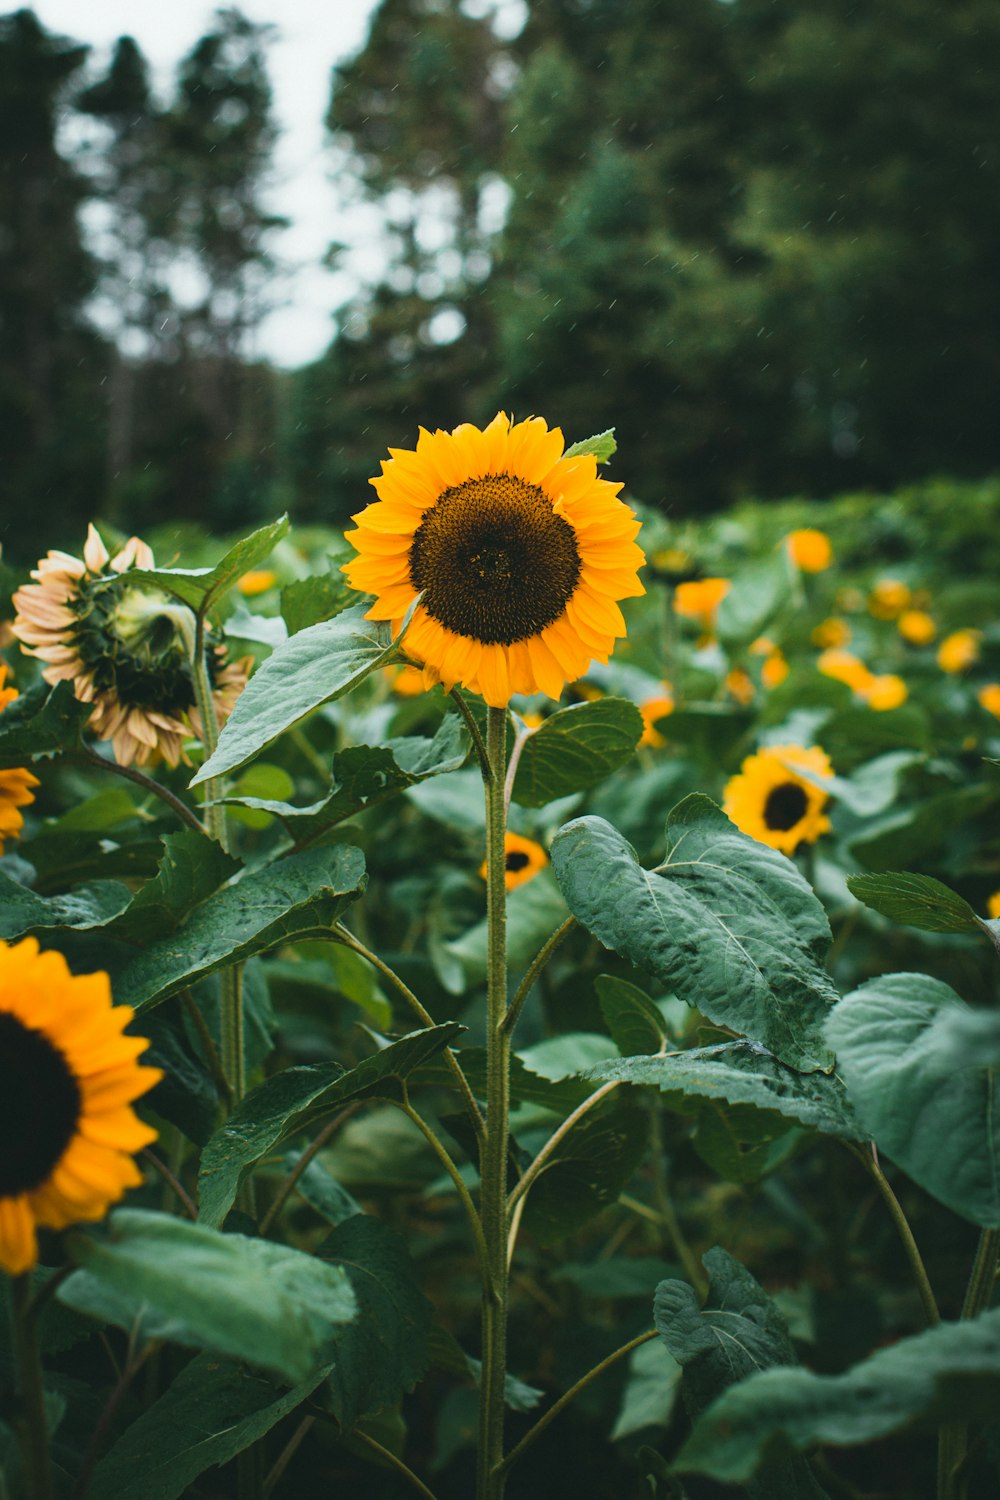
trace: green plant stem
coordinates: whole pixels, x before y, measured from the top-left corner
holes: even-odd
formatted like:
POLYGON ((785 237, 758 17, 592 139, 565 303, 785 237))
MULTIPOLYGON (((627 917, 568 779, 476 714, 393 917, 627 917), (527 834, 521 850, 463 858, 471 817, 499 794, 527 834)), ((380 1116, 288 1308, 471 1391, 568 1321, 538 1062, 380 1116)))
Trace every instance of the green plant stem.
POLYGON ((37 1321, 32 1315, 32 1286, 30 1272, 13 1278, 11 1285, 13 1337, 17 1376, 17 1387, 20 1407, 18 1428, 25 1474, 32 1500, 52 1500, 52 1483, 42 1371, 37 1335, 37 1321))
POLYGON ((465 1210, 472 1232, 481 1276, 485 1279, 488 1273, 487 1249, 480 1217, 467 1187, 452 1157, 433 1129, 406 1100, 396 1102, 398 1106, 417 1127, 425 1137, 453 1183, 465 1210))
POLYGON ((197 1208, 190 1196, 170 1167, 148 1148, 144 1148, 141 1154, 143 1158, 157 1173, 173 1192, 180 1202, 187 1217, 196 1223, 198 1216, 197 1208))
POLYGON ((408 1480, 411 1485, 427 1500, 437 1500, 433 1493, 404 1462, 370 1436, 355 1428, 351 1434, 351 1438, 372 1450, 387 1464, 408 1480))
POLYGON ((512 1034, 524 1004, 537 980, 556 950, 577 924, 575 917, 570 916, 556 929, 536 955, 522 979, 506 1012, 502 1024, 504 1030, 508 1035, 512 1034))
POLYGON ((486 746, 484 742, 477 722, 464 696, 457 685, 450 690, 450 694, 468 729, 474 745, 484 780, 490 780, 492 772, 486 746))
POLYGON ((112 758, 107 758, 98 753, 89 745, 83 745, 74 753, 92 766, 127 779, 161 800, 188 827, 200 834, 205 831, 195 813, 167 788, 133 767, 120 765, 112 758))
MULTIPOLYGON (((332 930, 333 940, 340 942, 365 959, 392 984, 424 1026, 432 1027, 437 1024, 418 998, 395 971, 364 944, 342 924, 338 923, 332 930)), ((451 1072, 460 1091, 478 1142, 482 1144, 485 1132, 483 1117, 471 1088, 452 1048, 447 1048, 442 1055, 451 1072)))
POLYGON ((270 1206, 260 1221, 259 1232, 262 1237, 266 1236, 302 1175, 316 1156, 329 1142, 342 1125, 361 1108, 361 1101, 356 1101, 337 1113, 316 1136, 309 1146, 303 1152, 283 1182, 270 1206))
POLYGON ((514 1464, 573 1399, 604 1372, 643 1344, 658 1336, 657 1329, 652 1329, 634 1338, 601 1361, 583 1376, 543 1414, 502 1461, 502 1466, 505 1471, 514 1464))
MULTIPOLYGON (((973 1319, 990 1305, 996 1281, 998 1255, 1000 1251, 1000 1229, 982 1229, 961 1312, 962 1320, 973 1319)), ((950 1423, 940 1427, 938 1449, 938 1500, 963 1500, 967 1490, 967 1485, 962 1473, 967 1454, 968 1442, 968 1426, 963 1423, 950 1423)))
POLYGON ((262 1488, 263 1500, 268 1500, 283 1476, 287 1467, 316 1422, 316 1417, 307 1414, 298 1425, 267 1475, 262 1488))
POLYGON ((486 1279, 483 1287, 479 1446, 477 1457, 477 1500, 502 1500, 506 1477, 502 1466, 504 1434, 508 1276, 507 1242, 508 1234, 507 1180, 510 1036, 504 1025, 507 1008, 505 812, 504 799, 507 729, 507 709, 488 708, 487 747, 490 775, 484 778, 486 805, 487 924, 488 928, 486 1135, 480 1151, 480 1215, 486 1247, 486 1279))
POLYGON ((909 1261, 929 1326, 933 1326, 940 1322, 940 1312, 921 1256, 907 1218, 892 1188, 881 1169, 872 1149, 867 1149, 855 1143, 847 1143, 850 1150, 862 1163, 875 1183, 884 1200, 895 1223, 909 1261))
POLYGON ((245 1092, 244 1016, 243 995, 243 964, 235 963, 220 971, 220 1000, 221 1066, 228 1085, 231 1102, 233 1108, 243 1099, 245 1092))
POLYGON ((189 988, 182 991, 182 1002, 185 1012, 195 1029, 204 1049, 207 1065, 220 1094, 227 1106, 231 1107, 230 1084, 224 1073, 215 1041, 189 988))

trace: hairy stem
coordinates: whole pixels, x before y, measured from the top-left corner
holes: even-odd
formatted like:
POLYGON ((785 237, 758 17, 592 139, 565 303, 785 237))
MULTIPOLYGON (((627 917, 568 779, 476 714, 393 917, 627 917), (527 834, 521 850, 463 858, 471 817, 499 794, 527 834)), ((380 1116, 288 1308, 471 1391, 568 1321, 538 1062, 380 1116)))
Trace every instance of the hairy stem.
POLYGON ((512 1034, 521 1011, 535 983, 557 949, 577 924, 575 917, 569 916, 549 938, 532 961, 520 983, 503 1019, 503 1028, 508 1034, 512 1034))
POLYGON ((32 1315, 32 1286, 30 1272, 13 1278, 11 1285, 13 1337, 17 1377, 17 1389, 20 1406, 18 1428, 25 1474, 29 1483, 29 1492, 33 1500, 51 1500, 53 1491, 49 1453, 47 1421, 44 1402, 43 1376, 38 1343, 36 1319, 32 1315))
POLYGON ((329 1142, 337 1131, 361 1106, 361 1101, 355 1101, 336 1114, 316 1136, 309 1146, 305 1149, 283 1182, 270 1206, 260 1221, 259 1230, 261 1237, 266 1236, 284 1205, 294 1190, 302 1175, 316 1156, 329 1142))
POLYGON ((899 1233, 918 1289, 928 1325, 933 1326, 940 1322, 940 1312, 921 1256, 907 1218, 892 1188, 881 1169, 872 1150, 849 1142, 849 1147, 862 1163, 875 1183, 887 1206, 899 1233))
POLYGON ((192 810, 167 788, 133 767, 120 765, 112 758, 102 756, 89 745, 84 745, 72 753, 95 767, 127 779, 161 800, 186 826, 199 833, 204 833, 202 824, 192 810))
POLYGON ((472 1232, 481 1276, 485 1278, 488 1270, 487 1253, 481 1220, 468 1189, 453 1159, 440 1139, 431 1127, 408 1102, 393 1101, 421 1131, 454 1184, 467 1216, 472 1232))

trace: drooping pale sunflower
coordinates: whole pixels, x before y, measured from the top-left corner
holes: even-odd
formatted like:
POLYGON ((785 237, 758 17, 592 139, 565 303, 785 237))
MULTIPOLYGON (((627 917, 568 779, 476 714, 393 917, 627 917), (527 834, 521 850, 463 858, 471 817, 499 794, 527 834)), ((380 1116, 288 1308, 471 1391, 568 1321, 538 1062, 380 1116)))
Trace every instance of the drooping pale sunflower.
MULTIPOLYGON (((19 835, 23 826, 23 817, 19 809, 34 801, 34 788, 39 785, 38 779, 26 768, 0 769, 0 854, 3 853, 5 840, 19 835)), ((18 696, 17 689, 5 684, 8 670, 6 663, 0 662, 0 712, 18 696)))
POLYGON ((128 1006, 113 1007, 107 974, 72 975, 61 953, 40 951, 36 939, 28 938, 11 946, 0 941, 0 1265, 13 1276, 29 1269, 38 1261, 36 1226, 59 1229, 73 1223, 102 1218, 108 1207, 143 1179, 130 1155, 155 1140, 156 1132, 138 1118, 130 1104, 162 1078, 161 1070, 136 1063, 149 1042, 122 1032, 134 1014, 128 1006))
POLYGON ((800 844, 815 842, 831 825, 824 811, 829 794, 796 772, 803 770, 820 777, 832 777, 833 771, 829 758, 821 748, 787 745, 766 747, 743 761, 739 773, 730 779, 725 789, 723 809, 740 830, 758 841, 789 855, 793 854, 800 844))
MULTIPOLYGON (((505 887, 509 891, 527 882, 540 872, 549 862, 549 856, 541 845, 529 839, 508 831, 505 835, 505 887)), ((487 865, 485 861, 479 871, 481 878, 486 879, 488 874, 487 865)))
POLYGON ((406 653, 423 666, 425 684, 461 685, 481 694, 490 706, 505 707, 513 693, 559 696, 565 684, 582 676, 593 659, 605 663, 626 626, 617 601, 645 593, 636 573, 645 556, 634 540, 640 524, 617 495, 622 486, 599 478, 593 455, 566 456, 562 432, 536 417, 515 424, 500 412, 483 431, 466 423, 449 432, 422 430, 415 451, 393 449, 380 478, 370 480, 380 498, 354 517, 358 528, 346 534, 360 555, 342 568, 353 587, 377 596, 367 618, 392 621, 395 630, 418 593, 424 591, 405 640, 406 653))
MULTIPOLYGON (((141 570, 155 566, 151 548, 134 536, 112 559, 93 525, 89 526, 83 560, 51 550, 30 576, 37 582, 22 587, 12 596, 17 612, 13 629, 24 650, 47 664, 41 674, 50 684, 69 679, 78 700, 94 704, 88 727, 102 739, 111 740, 117 763, 144 765, 160 754, 171 766, 180 760, 184 738, 203 735, 195 700, 191 666, 196 624, 192 610, 142 579, 141 570)), ((210 643, 209 660, 214 700, 220 720, 226 718, 248 678, 251 658, 230 662, 223 644, 210 643)))

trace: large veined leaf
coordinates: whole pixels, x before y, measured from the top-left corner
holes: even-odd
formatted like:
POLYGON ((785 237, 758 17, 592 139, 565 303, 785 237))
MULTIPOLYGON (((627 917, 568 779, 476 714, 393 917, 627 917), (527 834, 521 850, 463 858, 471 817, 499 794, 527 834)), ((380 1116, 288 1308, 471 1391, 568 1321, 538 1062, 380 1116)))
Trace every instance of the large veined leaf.
POLYGON ((281 614, 286 624, 289 635, 294 635, 303 629, 334 617, 357 601, 357 592, 351 588, 341 573, 333 571, 323 574, 317 574, 290 582, 282 588, 280 599, 281 614))
POLYGON ((344 1270, 358 1305, 358 1319, 339 1330, 335 1358, 326 1389, 333 1412, 345 1427, 361 1417, 390 1405, 415 1385, 425 1372, 429 1359, 428 1338, 433 1308, 420 1289, 412 1262, 403 1240, 378 1219, 368 1215, 356 1215, 343 1221, 315 1252, 321 1261, 344 1270))
POLYGON ((615 1091, 598 1103, 562 1138, 549 1162, 528 1193, 524 1217, 525 1226, 542 1245, 554 1244, 579 1228, 618 1198, 643 1159, 648 1137, 648 1116, 625 1091, 615 1091))
POLYGON ((675 1464, 676 1471, 705 1474, 729 1484, 746 1483, 771 1457, 802 1451, 818 1443, 849 1446, 872 1441, 916 1424, 994 1420, 1000 1392, 1000 1313, 1000 1308, 963 1323, 944 1323, 881 1350, 839 1376, 823 1376, 798 1368, 774 1368, 755 1373, 723 1393, 696 1423, 675 1464))
POLYGON ((182 832, 166 835, 163 840, 164 850, 156 875, 135 894, 125 911, 108 924, 109 935, 119 940, 134 942, 148 942, 177 928, 189 912, 211 895, 240 868, 238 860, 223 851, 218 842, 186 828, 182 832))
MULTIPOLYGON (((683 1368, 681 1389, 686 1409, 696 1419, 727 1389, 740 1389, 748 1376, 775 1366, 795 1364, 795 1355, 783 1316, 749 1271, 718 1246, 702 1257, 711 1282, 704 1307, 686 1282, 670 1280, 658 1285, 654 1299, 654 1322, 671 1355, 683 1368)), ((771 1468, 762 1484, 750 1483, 748 1493, 756 1500, 826 1500, 804 1460, 798 1459, 771 1468)))
POLYGON ((635 704, 626 699, 608 697, 592 702, 576 704, 558 711, 527 737, 516 772, 512 794, 513 801, 525 806, 536 807, 595 785, 630 759, 643 732, 642 717, 635 704))
POLYGON ((191 786, 216 778, 243 765, 299 721, 323 705, 342 696, 373 671, 391 660, 395 650, 387 625, 365 620, 363 606, 344 611, 335 618, 303 629, 277 647, 248 682, 221 732, 216 750, 192 780, 191 786))
POLYGON ((366 882, 363 854, 353 847, 341 845, 291 855, 219 891, 200 904, 177 932, 158 940, 139 953, 115 980, 115 999, 143 1010, 223 967, 299 937, 327 933, 345 908, 362 893, 366 882))
POLYGON ((843 1084, 837 1076, 818 1073, 802 1074, 789 1067, 756 1042, 741 1041, 663 1055, 622 1057, 590 1066, 586 1075, 597 1081, 617 1081, 657 1087, 663 1092, 753 1106, 780 1114, 797 1123, 836 1137, 859 1141, 869 1138, 855 1115, 843 1084))
POLYGON ((67 926, 83 931, 105 927, 125 910, 130 900, 129 888, 117 881, 99 880, 80 885, 70 893, 49 897, 42 896, 14 880, 4 871, 0 870, 0 939, 11 940, 29 932, 39 933, 67 926))
POLYGON ((1000 1112, 996 1107, 997 1084, 996 1044, 976 1063, 955 1067, 954 1051, 963 1030, 978 1018, 945 983, 917 973, 878 977, 845 997, 831 1014, 827 1031, 859 1120, 878 1146, 918 1183, 955 1212, 983 1226, 1000 1227, 1000 1112))
POLYGON ((261 528, 234 544, 219 562, 210 568, 188 569, 154 569, 141 571, 138 576, 165 589, 197 612, 206 612, 233 587, 241 576, 260 565, 270 554, 276 544, 288 531, 288 516, 284 515, 276 521, 261 528))
POLYGON ((77 746, 93 710, 93 704, 77 701, 70 683, 63 681, 50 688, 46 682, 38 682, 5 707, 0 714, 0 768, 24 766, 37 759, 59 753, 77 746))
POLYGON ((654 871, 641 868, 631 846, 604 820, 591 816, 571 822, 558 833, 552 847, 552 867, 571 911, 605 946, 615 950, 714 1021, 760 1042, 783 1063, 804 1072, 832 1068, 834 1058, 823 1040, 822 1026, 837 995, 821 963, 831 938, 823 908, 790 859, 740 833, 718 806, 698 793, 685 799, 668 817, 666 861, 654 871))
POLYGON ((131 1425, 94 1470, 89 1493, 104 1500, 175 1500, 187 1494, 199 1475, 230 1460, 266 1434, 315 1390, 326 1372, 319 1370, 290 1391, 244 1366, 201 1354, 184 1368, 160 1398, 131 1425))
POLYGON ((443 720, 433 739, 418 737, 390 740, 384 747, 353 746, 336 753, 333 760, 333 787, 325 799, 303 808, 285 802, 244 795, 234 795, 223 799, 228 803, 267 812, 279 818, 299 844, 315 841, 331 828, 355 814, 431 777, 460 769, 469 752, 468 734, 458 715, 450 714, 443 720))
POLYGON ((299 1251, 265 1241, 227 1234, 168 1215, 122 1208, 112 1214, 107 1236, 74 1232, 69 1239, 70 1256, 80 1268, 59 1289, 60 1300, 79 1311, 110 1320, 129 1329, 146 1313, 145 1333, 243 1360, 281 1375, 292 1384, 306 1379, 329 1364, 338 1327, 357 1317, 357 1302, 345 1271, 299 1251))
POLYGON ((216 1227, 222 1223, 235 1199, 241 1179, 256 1160, 355 1098, 402 1097, 402 1083, 409 1074, 454 1041, 463 1028, 454 1022, 412 1033, 385 1047, 347 1072, 334 1063, 286 1069, 253 1089, 239 1104, 203 1152, 199 1182, 199 1209, 201 1221, 216 1227))

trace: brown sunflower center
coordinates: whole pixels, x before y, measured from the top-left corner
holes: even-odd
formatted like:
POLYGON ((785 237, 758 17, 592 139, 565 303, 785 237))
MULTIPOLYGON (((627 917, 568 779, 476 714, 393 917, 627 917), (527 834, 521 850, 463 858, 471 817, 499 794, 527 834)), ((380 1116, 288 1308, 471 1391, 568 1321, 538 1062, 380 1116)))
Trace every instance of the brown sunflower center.
POLYGON ((63 1054, 45 1034, 27 1026, 9 1012, 0 1013, 0 1200, 39 1188, 58 1163, 78 1126, 82 1104, 80 1088, 63 1054))
POLYGON ((579 580, 581 564, 573 527, 553 512, 552 501, 541 489, 514 475, 502 474, 469 479, 444 491, 417 529, 408 555, 412 586, 425 592, 424 605, 430 615, 447 629, 485 644, 509 644, 535 635, 560 617, 579 580))
POLYGON ((527 867, 530 861, 529 855, 523 851, 511 851, 506 854, 505 866, 507 873, 517 873, 527 867))
POLYGON ((796 782, 786 782, 773 788, 765 801, 763 812, 763 819, 767 829, 784 832, 790 830, 802 819, 808 809, 808 796, 802 785, 796 782))

